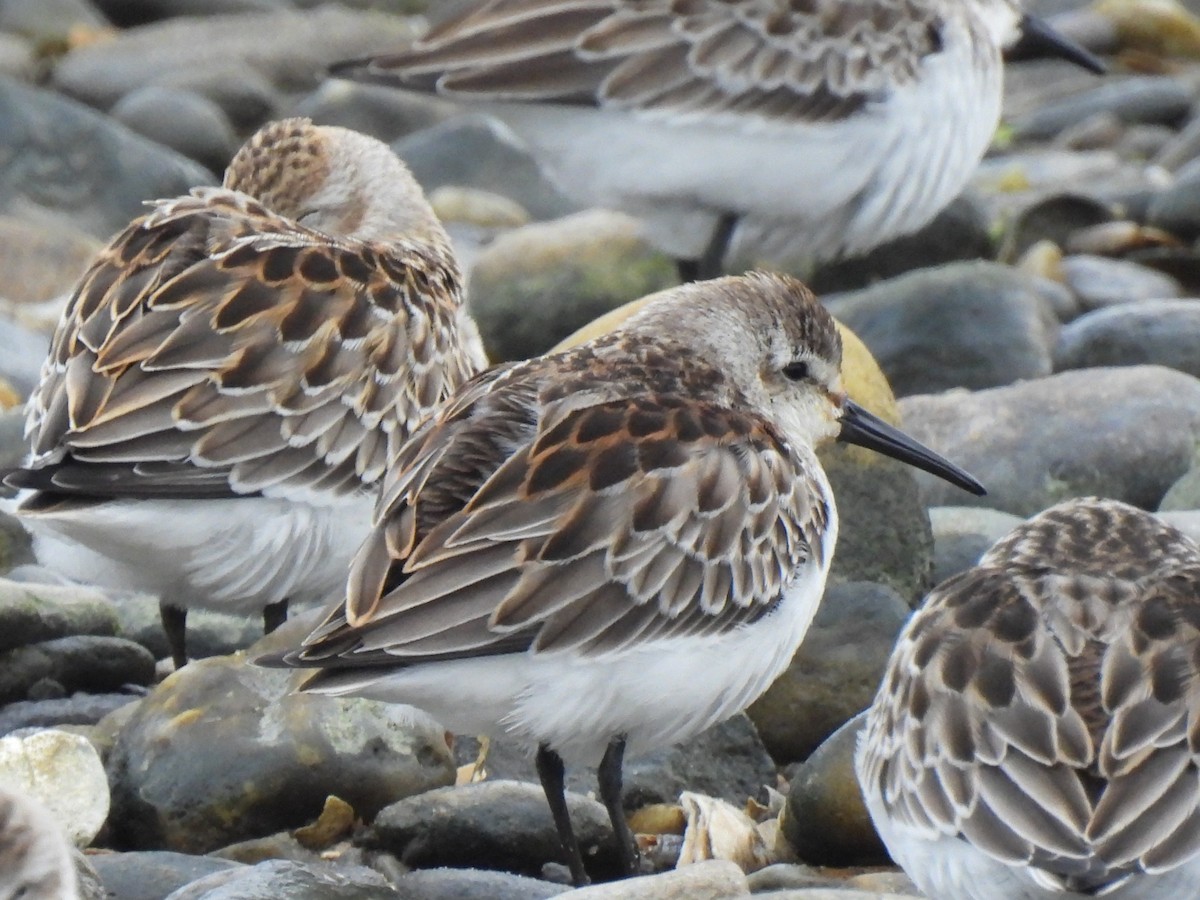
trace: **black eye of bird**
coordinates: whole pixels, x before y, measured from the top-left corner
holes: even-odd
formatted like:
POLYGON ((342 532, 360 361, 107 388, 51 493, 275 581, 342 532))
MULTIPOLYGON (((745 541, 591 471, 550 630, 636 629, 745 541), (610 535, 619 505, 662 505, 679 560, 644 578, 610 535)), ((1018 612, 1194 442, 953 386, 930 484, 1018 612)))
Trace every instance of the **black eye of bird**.
POLYGON ((808 363, 803 361, 794 361, 787 364, 782 370, 785 377, 792 381, 801 381, 810 378, 810 372, 808 363))

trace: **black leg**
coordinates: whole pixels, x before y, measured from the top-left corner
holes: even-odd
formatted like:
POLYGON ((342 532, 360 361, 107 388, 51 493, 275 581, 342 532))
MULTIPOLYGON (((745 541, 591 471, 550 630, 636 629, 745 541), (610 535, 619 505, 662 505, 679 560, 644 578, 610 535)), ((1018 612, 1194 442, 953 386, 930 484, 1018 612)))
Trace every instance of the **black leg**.
POLYGON ((164 601, 160 601, 160 617, 167 640, 168 645, 176 670, 180 669, 187 663, 186 640, 186 622, 187 612, 186 608, 172 605, 164 601))
POLYGON ((567 860, 573 881, 576 886, 588 885, 589 880, 583 865, 582 856, 570 820, 565 798, 564 785, 564 766, 561 757, 545 744, 539 744, 536 756, 536 766, 567 860))
POLYGON ((270 634, 287 620, 288 608, 288 600, 285 598, 284 600, 265 606, 263 612, 263 620, 264 634, 270 634))
POLYGON ((686 283, 720 277, 724 272, 724 263, 738 219, 735 214, 726 212, 719 217, 708 244, 699 259, 676 259, 676 265, 681 282, 686 283))
POLYGON ((599 793, 610 817, 621 860, 629 876, 639 875, 639 856, 636 842, 625 815, 622 800, 622 765, 626 741, 623 735, 610 741, 597 771, 599 793))
POLYGON ((700 280, 700 264, 698 260, 690 259, 675 259, 677 271, 681 283, 686 284, 700 280))

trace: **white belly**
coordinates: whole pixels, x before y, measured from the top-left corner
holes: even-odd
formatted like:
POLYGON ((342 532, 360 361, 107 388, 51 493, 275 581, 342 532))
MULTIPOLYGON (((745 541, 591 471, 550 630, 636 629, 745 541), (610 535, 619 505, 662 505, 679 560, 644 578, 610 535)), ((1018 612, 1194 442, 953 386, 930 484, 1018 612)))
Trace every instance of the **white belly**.
POLYGON ((34 552, 41 564, 73 580, 101 586, 149 592, 180 606, 213 609, 235 614, 259 613, 266 605, 286 599, 298 605, 327 601, 343 594, 350 560, 369 531, 372 500, 364 495, 330 507, 259 497, 183 501, 153 500, 112 501, 69 511, 20 516, 34 537, 34 552))
POLYGON ((655 115, 536 104, 499 104, 487 106, 525 141, 566 193, 586 204, 623 209, 644 219, 652 241, 679 258, 697 258, 704 249, 721 214, 732 213, 747 219, 735 238, 737 255, 761 259, 764 253, 822 258, 860 251, 921 227, 962 191, 987 147, 999 120, 1002 74, 998 54, 988 65, 978 66, 964 40, 947 38, 947 51, 927 59, 918 82, 900 87, 845 121, 775 126, 728 117, 700 120, 696 115, 669 121, 655 115))
POLYGON ((754 624, 725 635, 675 639, 604 657, 580 658, 569 653, 536 655, 528 653, 416 665, 389 673, 366 670, 350 686, 330 688, 328 693, 346 693, 421 707, 450 729, 465 734, 505 733, 530 744, 548 743, 572 764, 596 764, 611 738, 625 734, 630 755, 684 740, 750 705, 786 668, 810 624, 823 590, 827 567, 812 566, 801 574, 776 610, 754 624))

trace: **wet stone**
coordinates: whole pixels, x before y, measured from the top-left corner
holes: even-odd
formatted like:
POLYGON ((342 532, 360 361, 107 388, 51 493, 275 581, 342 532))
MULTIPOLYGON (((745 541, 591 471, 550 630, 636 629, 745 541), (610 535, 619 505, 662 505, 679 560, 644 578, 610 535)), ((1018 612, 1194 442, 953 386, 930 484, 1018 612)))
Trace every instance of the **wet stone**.
POLYGON ((551 222, 536 223, 502 234, 479 257, 470 275, 469 305, 492 360, 524 359, 541 353, 597 317, 635 299, 678 283, 674 262, 649 244, 640 233, 640 225, 630 216, 605 210, 591 210, 551 222))
POLYGON ((171 893, 166 900, 277 900, 282 897, 291 900, 395 900, 397 893, 382 875, 368 868, 357 866, 341 866, 329 863, 301 863, 293 861, 274 860, 213 873, 171 893))
POLYGON ((404 45, 413 35, 412 21, 372 11, 357 11, 331 4, 309 11, 282 9, 267 12, 177 18, 121 32, 114 39, 76 48, 60 61, 52 73, 55 88, 100 108, 108 108, 130 91, 187 73, 219 71, 240 64, 249 65, 279 91, 306 91, 317 87, 330 63, 347 58, 387 52, 404 45))
MULTIPOLYGON (((649 754, 627 757, 623 766, 624 806, 630 812, 655 803, 674 803, 684 790, 722 798, 736 805, 743 805, 748 798, 759 796, 763 785, 774 785, 776 767, 750 719, 740 713, 692 738, 649 754)), ((527 747, 503 736, 491 738, 484 766, 489 780, 515 779, 531 784, 539 784, 533 754, 527 747)), ((572 767, 567 770, 567 788, 582 795, 596 791, 595 770, 590 768, 572 767)), ((472 737, 460 736, 455 743, 455 755, 459 765, 470 765, 477 758, 478 744, 472 737)))
POLYGON ((222 172, 235 153, 240 143, 231 124, 221 108, 211 100, 189 91, 158 85, 152 85, 127 93, 109 112, 115 119, 141 135, 198 162, 214 173, 222 172))
POLYGON ((86 689, 90 692, 103 693, 114 691, 126 685, 148 685, 154 680, 154 658, 147 650, 134 642, 119 637, 90 635, 75 635, 23 646, 0 655, 0 704, 25 699, 31 688, 44 679, 52 679, 69 692, 86 689))
POLYGON ((427 193, 444 184, 478 188, 501 194, 516 202, 537 219, 552 219, 578 211, 578 206, 563 196, 532 156, 507 128, 492 117, 468 113, 414 133, 394 143, 392 148, 409 166, 427 193))
POLYGON ((1189 242, 1200 237, 1200 157, 1183 166, 1176 175, 1174 183, 1168 188, 1158 193, 1150 204, 1148 219, 1151 224, 1164 229, 1189 242))
POLYGON ((142 212, 145 199, 183 194, 194 185, 214 183, 215 177, 201 166, 132 132, 93 110, 49 92, 6 81, 0 83, 0 179, 0 210, 26 218, 68 216, 73 226, 104 240, 142 212))
POLYGON ((995 510, 966 507, 945 506, 929 509, 935 546, 933 583, 937 584, 976 565, 980 556, 996 542, 1024 520, 1020 517, 995 510))
POLYGON ((1165 366, 1200 377, 1200 300, 1149 300, 1139 303, 1117 305, 1086 315, 1063 327, 1055 353, 1055 367, 1059 370, 1150 364, 1165 366))
POLYGON ((414 708, 360 699, 289 693, 292 673, 255 667, 239 655, 194 661, 169 677, 141 702, 119 733, 106 765, 114 789, 113 846, 129 849, 166 849, 198 853, 307 824, 317 817, 330 793, 344 799, 366 820, 390 802, 451 782, 455 774, 443 729, 414 708))
POLYGON ((140 698, 134 693, 77 693, 72 696, 53 699, 42 699, 10 703, 0 708, 0 736, 6 735, 18 729, 33 727, 48 728, 64 725, 93 725, 109 714, 140 698))
POLYGON ((1110 113, 1125 123, 1152 123, 1179 125, 1191 110, 1192 99, 1185 87, 1171 78, 1143 76, 1120 79, 1106 79, 1097 87, 1054 103, 1049 103, 1026 115, 1019 117, 1011 124, 1020 139, 1041 139, 1050 137, 1099 113, 1110 113))
MULTIPOLYGON (((511 781, 487 781, 430 791, 382 809, 370 829, 355 840, 365 848, 388 851, 406 865, 418 868, 448 866, 496 869, 536 877, 547 862, 566 862, 541 786, 511 781)), ((601 880, 617 876, 619 867, 608 815, 600 803, 568 791, 567 804, 586 867, 593 878, 601 880)))
POLYGON ((868 583, 848 583, 828 587, 805 639, 786 670, 748 710, 773 758, 781 764, 807 758, 830 734, 872 702, 896 638, 908 616, 910 608, 903 598, 884 586, 868 583))
POLYGON ((934 392, 956 387, 982 388, 1045 375, 1051 371, 1051 352, 1057 328, 1052 309, 1037 280, 1004 266, 980 262, 954 264, 930 270, 920 270, 857 292, 826 298, 828 309, 863 340, 883 370, 897 396, 934 392))
POLYGON ((569 896, 578 900, 727 900, 731 898, 748 896, 746 877, 735 863, 723 860, 707 860, 661 874, 629 878, 606 884, 595 885, 574 891, 569 896))
POLYGON ((98 753, 86 738, 58 730, 42 730, 0 738, 0 782, 40 801, 76 847, 88 847, 104 824, 110 808, 109 788, 98 753))
POLYGON ((49 227, 3 215, 0 219, 0 264, 6 276, 0 295, 17 303, 32 303, 52 299, 69 290, 101 245, 100 241, 82 232, 73 230, 62 222, 49 227))
POLYGON ((134 851, 125 853, 104 853, 93 856, 90 860, 112 900, 161 900, 176 890, 215 872, 222 872, 240 868, 240 864, 226 860, 164 851, 134 851))
POLYGON ((865 723, 865 712, 847 722, 824 742, 794 773, 781 824, 782 832, 802 861, 829 866, 880 865, 888 862, 887 852, 877 835, 862 798, 854 768, 854 758, 859 732, 865 723))
POLYGON ((113 635, 117 633, 117 614, 105 596, 97 590, 81 586, 62 586, 18 583, 7 579, 0 579, 0 652, 41 641, 80 634, 113 635))
POLYGON ((1190 468, 1200 432, 1200 379, 1156 365, 1071 371, 992 390, 909 397, 900 402, 907 432, 974 474, 989 489, 987 497, 975 498, 922 472, 917 474, 929 505, 985 506, 1024 516, 1032 515, 1066 498, 1093 495, 1115 498, 1146 509, 1155 509, 1169 487, 1190 468))
POLYGON ((1062 269, 1067 285, 1079 299, 1081 310, 1089 311, 1132 302, 1178 298, 1182 292, 1181 286, 1174 278, 1134 262, 1084 254, 1066 256, 1062 261, 1062 269))
POLYGON ((505 872, 470 869, 435 868, 418 870, 405 874, 394 885, 400 896, 414 900, 544 900, 572 890, 567 886, 505 872))

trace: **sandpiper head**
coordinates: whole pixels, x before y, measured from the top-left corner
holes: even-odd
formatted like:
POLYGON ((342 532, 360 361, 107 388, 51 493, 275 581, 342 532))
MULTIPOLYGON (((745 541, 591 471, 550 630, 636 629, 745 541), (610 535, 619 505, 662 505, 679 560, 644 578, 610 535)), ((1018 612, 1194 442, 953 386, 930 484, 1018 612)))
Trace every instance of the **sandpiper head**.
POLYGON ((315 125, 306 118, 292 118, 269 123, 252 136, 233 158, 226 171, 223 186, 252 196, 276 213, 334 237, 386 241, 402 235, 412 239, 448 244, 445 232, 411 172, 387 145, 369 136, 345 128, 315 125))
POLYGON ((725 402, 743 404, 775 424, 792 446, 815 447, 831 439, 858 444, 932 473, 976 495, 985 491, 974 477, 849 399, 841 380, 842 342, 833 318, 807 287, 793 277, 756 271, 747 275, 689 284, 661 293, 626 324, 627 328, 669 335, 692 349, 692 355, 722 373, 730 390, 725 402))

